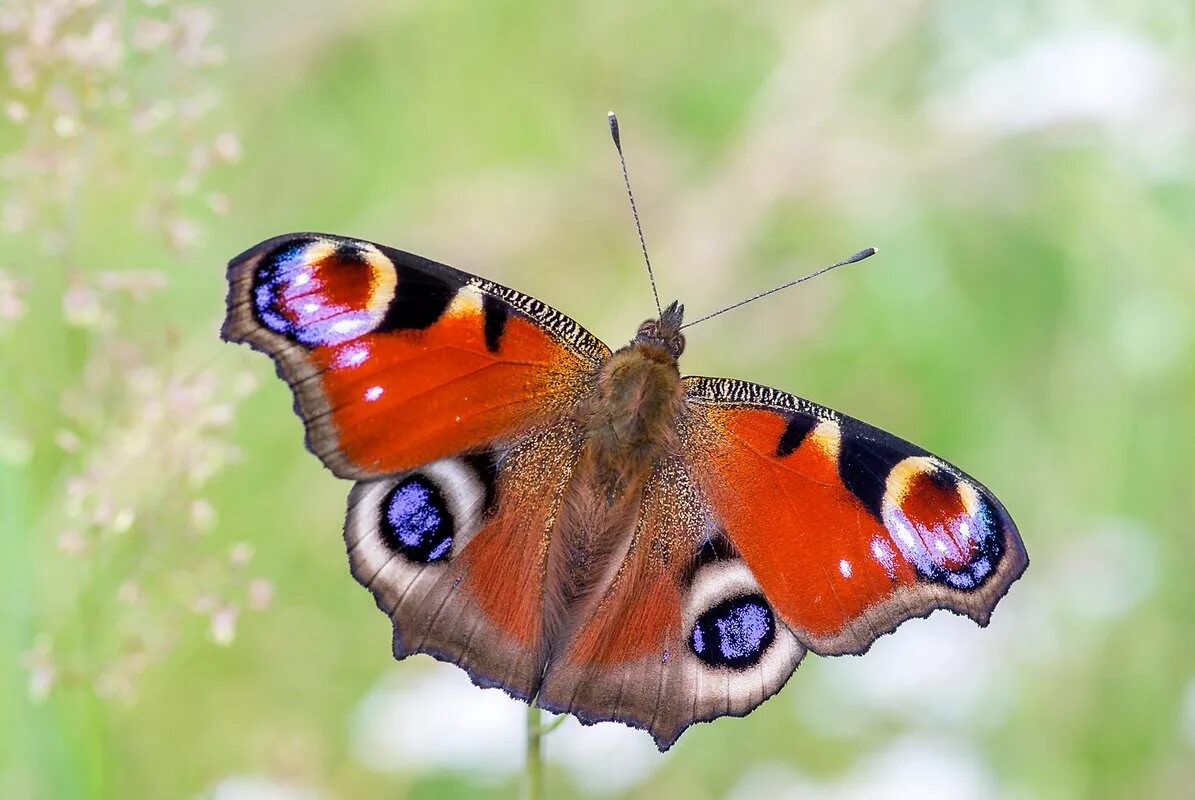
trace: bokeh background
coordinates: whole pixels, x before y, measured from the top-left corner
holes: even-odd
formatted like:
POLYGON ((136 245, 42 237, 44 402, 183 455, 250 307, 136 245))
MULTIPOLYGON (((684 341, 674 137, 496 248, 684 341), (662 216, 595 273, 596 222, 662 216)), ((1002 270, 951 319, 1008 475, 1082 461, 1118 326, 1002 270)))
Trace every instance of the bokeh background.
POLYGON ((6 0, 0 7, 4 59, 0 143, 0 798, 449 798, 517 796, 523 748, 521 707, 425 657, 393 663, 388 622, 348 573, 340 533, 346 489, 305 452, 288 391, 262 356, 218 342, 226 259, 268 235, 305 228, 362 236, 453 263, 545 299, 617 346, 652 308, 604 114, 617 109, 661 291, 699 314, 874 244, 881 255, 691 330, 684 368, 773 384, 889 429, 958 463, 998 492, 1019 523, 1033 563, 984 630, 944 613, 909 623, 863 658, 807 659, 784 691, 747 718, 696 726, 664 757, 644 735, 616 725, 564 725, 546 740, 549 796, 730 798, 1003 798, 1190 797, 1195 780, 1195 310, 1195 5, 1188 1, 850 0, 815 2, 429 2, 6 0))

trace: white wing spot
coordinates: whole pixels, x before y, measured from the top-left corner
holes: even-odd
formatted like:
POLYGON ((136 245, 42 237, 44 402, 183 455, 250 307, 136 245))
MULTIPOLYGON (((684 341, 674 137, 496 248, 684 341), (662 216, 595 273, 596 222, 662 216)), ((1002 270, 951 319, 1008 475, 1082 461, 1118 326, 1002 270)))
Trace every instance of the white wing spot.
POLYGON ((339 334, 352 333, 365 326, 362 321, 350 319, 351 320, 340 320, 332 324, 332 332, 339 334))
POLYGON ((381 386, 373 386, 368 388, 364 394, 364 398, 368 403, 376 400, 385 392, 381 386))
POLYGON ((843 558, 839 563, 839 570, 844 578, 850 578, 852 575, 852 567, 849 561, 843 558))
POLYGON ((871 550, 877 561, 884 569, 890 578, 895 578, 895 554, 887 544, 878 538, 872 540, 871 550))
POLYGON ((345 349, 337 359, 336 365, 341 367, 350 366, 357 366, 363 363, 369 356, 369 348, 364 345, 355 345, 345 349))

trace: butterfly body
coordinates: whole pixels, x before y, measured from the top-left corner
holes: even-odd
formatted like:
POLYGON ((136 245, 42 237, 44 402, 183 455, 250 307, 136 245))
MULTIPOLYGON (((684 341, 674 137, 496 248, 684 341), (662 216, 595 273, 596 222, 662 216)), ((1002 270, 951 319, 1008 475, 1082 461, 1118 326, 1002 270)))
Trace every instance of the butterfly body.
POLYGON ((586 455, 593 461, 597 483, 604 490, 613 494, 641 481, 662 453, 677 449, 677 422, 684 412, 684 391, 676 356, 653 340, 641 337, 611 356, 598 371, 593 393, 581 405, 579 411, 585 434, 586 455))
POLYGON ((264 242, 231 261, 225 337, 266 351, 292 386, 311 448, 338 476, 354 479, 344 531, 351 569, 393 622, 395 657, 423 652, 461 666, 478 683, 589 721, 611 719, 644 728, 666 749, 691 722, 747 713, 781 687, 807 651, 856 654, 909 618, 947 607, 985 625, 993 606, 1028 564, 1016 527, 993 495, 963 472, 896 437, 779 390, 729 379, 681 377, 683 307, 675 303, 641 326, 630 344, 613 352, 576 323, 538 300, 458 270, 376 244, 320 234, 293 234, 264 242))
MULTIPOLYGON (((543 665, 545 669, 593 611, 603 589, 611 584, 630 547, 645 488, 658 461, 667 454, 678 452, 677 418, 684 413, 684 397, 675 342, 683 341, 674 330, 667 341, 654 335, 654 321, 648 321, 647 328, 628 345, 612 354, 596 369, 591 392, 579 402, 572 416, 581 443, 573 475, 562 496, 560 520, 550 533, 544 589, 543 665)), ((680 312, 675 308, 668 319, 673 328, 680 326, 680 312)))

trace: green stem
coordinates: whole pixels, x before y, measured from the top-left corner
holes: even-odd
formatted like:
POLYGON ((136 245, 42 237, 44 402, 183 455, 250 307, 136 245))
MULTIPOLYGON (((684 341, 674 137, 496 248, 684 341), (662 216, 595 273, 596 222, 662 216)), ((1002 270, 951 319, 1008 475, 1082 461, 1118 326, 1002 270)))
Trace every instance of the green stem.
POLYGON ((542 740, 545 732, 541 723, 542 719, 541 709, 536 705, 533 699, 528 708, 525 731, 526 737, 526 766, 525 771, 524 800, 543 800, 543 783, 542 740))

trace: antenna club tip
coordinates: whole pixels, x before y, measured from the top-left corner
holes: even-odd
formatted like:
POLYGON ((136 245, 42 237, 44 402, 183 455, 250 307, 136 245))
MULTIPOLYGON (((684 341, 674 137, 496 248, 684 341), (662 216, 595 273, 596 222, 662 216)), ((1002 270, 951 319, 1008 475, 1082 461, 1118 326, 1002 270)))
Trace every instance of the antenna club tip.
POLYGON ((854 263, 864 260, 876 254, 877 250, 875 247, 868 247, 858 252, 834 266, 839 266, 854 263))
POLYGON ((621 148, 619 126, 617 118, 614 112, 610 111, 608 114, 608 120, 610 132, 616 147, 621 148))

